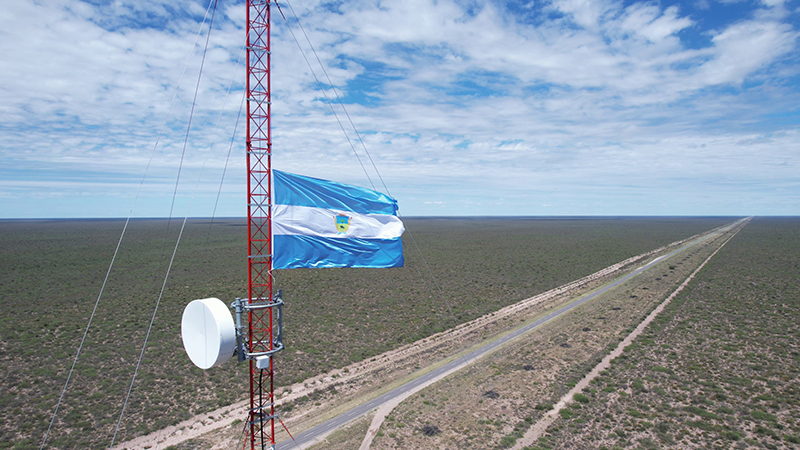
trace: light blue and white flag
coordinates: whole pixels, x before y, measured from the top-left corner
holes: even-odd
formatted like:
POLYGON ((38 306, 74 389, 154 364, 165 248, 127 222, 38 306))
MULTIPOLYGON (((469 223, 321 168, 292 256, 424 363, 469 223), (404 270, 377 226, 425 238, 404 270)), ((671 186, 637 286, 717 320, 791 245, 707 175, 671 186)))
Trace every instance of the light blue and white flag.
POLYGON ((391 197, 369 189, 273 170, 274 191, 272 214, 273 250, 273 269, 342 267, 375 268, 402 267, 404 263, 401 236, 404 231, 403 223, 397 215, 397 201, 391 197))

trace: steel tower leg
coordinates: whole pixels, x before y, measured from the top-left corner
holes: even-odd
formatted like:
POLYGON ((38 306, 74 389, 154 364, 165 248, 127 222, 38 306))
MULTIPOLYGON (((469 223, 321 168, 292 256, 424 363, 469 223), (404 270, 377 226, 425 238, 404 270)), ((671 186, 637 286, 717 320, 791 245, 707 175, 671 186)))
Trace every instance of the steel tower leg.
MULTIPOLYGON (((247 139, 246 143, 248 174, 247 179, 248 197, 247 201, 248 223, 248 305, 259 305, 272 302, 272 280, 271 187, 270 34, 270 0, 247 0, 247 79, 246 83, 247 119, 247 139)), ((274 376, 272 357, 265 369, 258 368, 254 359, 250 358, 250 449, 261 450, 273 448, 275 443, 274 376)), ((273 308, 248 308, 248 349, 249 354, 270 353, 274 350, 273 327, 273 308)))

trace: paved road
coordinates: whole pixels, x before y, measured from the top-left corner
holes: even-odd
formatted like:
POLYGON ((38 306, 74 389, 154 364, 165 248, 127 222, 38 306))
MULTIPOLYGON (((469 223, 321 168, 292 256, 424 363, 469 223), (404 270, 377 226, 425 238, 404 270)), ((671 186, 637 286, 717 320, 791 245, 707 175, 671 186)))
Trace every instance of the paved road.
POLYGON ((468 364, 467 358, 472 361, 479 359, 496 349, 524 334, 602 294, 624 282, 638 275, 655 264, 671 257, 732 227, 732 225, 709 234, 656 259, 621 278, 612 282, 576 301, 560 308, 535 321, 520 328, 462 357, 448 363, 376 398, 362 404, 319 425, 295 435, 295 441, 287 440, 276 445, 276 450, 286 450, 304 448, 311 443, 338 428, 378 407, 382 404, 415 388, 443 374, 463 367, 468 364))

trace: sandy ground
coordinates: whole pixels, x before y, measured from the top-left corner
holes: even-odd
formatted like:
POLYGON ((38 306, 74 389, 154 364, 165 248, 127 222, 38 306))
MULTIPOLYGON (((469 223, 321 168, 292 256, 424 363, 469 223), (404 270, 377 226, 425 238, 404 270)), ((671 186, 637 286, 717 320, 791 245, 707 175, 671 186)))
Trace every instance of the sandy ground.
MULTIPOLYGON (((376 385, 387 385, 391 379, 397 380, 412 373, 421 362, 429 363, 433 358, 442 359, 469 346, 467 340, 479 340, 487 335, 499 332, 508 318, 517 316, 581 289, 589 289, 644 258, 678 246, 697 237, 693 236, 688 238, 630 258, 575 281, 527 299, 448 330, 358 363, 310 378, 277 392, 276 406, 302 398, 316 392, 323 392, 335 387, 339 393, 336 398, 349 395, 353 399, 364 399, 364 391, 376 392, 376 385)), ((201 414, 173 426, 116 445, 111 450, 163 449, 229 426, 237 419, 246 420, 247 402, 241 402, 201 414)), ((319 405, 297 407, 290 416, 286 416, 286 424, 293 433, 314 425, 325 420, 337 411, 324 401, 319 405)), ((387 414, 404 399, 398 399, 393 406, 386 405, 377 412, 361 447, 369 449, 369 443, 387 414)))

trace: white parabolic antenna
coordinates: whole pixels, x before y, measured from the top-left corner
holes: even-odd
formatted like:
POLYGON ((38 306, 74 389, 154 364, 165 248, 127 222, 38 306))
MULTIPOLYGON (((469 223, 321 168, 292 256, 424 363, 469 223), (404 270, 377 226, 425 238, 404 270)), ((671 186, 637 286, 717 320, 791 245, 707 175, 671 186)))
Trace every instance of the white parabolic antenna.
POLYGON ((208 369, 222 364, 232 357, 236 346, 236 335, 234 323, 228 307, 220 300, 216 298, 208 298, 191 301, 184 309, 181 326, 181 334, 185 350, 193 364, 202 369, 208 369))

